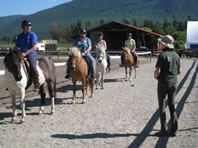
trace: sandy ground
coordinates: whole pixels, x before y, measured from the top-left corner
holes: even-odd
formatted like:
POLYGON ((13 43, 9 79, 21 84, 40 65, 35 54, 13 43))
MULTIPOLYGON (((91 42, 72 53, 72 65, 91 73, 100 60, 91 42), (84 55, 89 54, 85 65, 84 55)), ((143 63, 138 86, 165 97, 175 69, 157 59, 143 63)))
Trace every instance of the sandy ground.
MULTIPOLYGON (((72 83, 63 79, 65 70, 64 67, 57 68, 58 81, 57 88, 56 110, 55 114, 50 115, 50 101, 48 101, 43 115, 38 115, 39 105, 40 100, 38 95, 30 90, 27 94, 26 103, 26 109, 27 117, 25 123, 19 124, 22 112, 18 110, 19 115, 16 123, 10 124, 12 113, 11 104, 9 103, 10 97, 6 97, 6 93, 1 87, 1 95, 0 102, 5 102, 0 104, 0 148, 20 148, 51 147, 97 148, 123 148, 130 147, 134 148, 138 147, 149 148, 153 147, 160 148, 166 147, 171 148, 181 148, 185 147, 198 148, 198 107, 198 79, 197 75, 198 69, 198 62, 192 59, 182 59, 182 73, 179 77, 178 90, 176 98, 176 109, 179 120, 179 129, 176 137, 158 137, 154 136, 155 132, 159 131, 160 127, 158 111, 158 105, 156 92, 157 82, 153 77, 154 67, 156 60, 140 66, 137 71, 137 78, 131 81, 136 82, 136 87, 131 87, 131 82, 124 82, 124 69, 117 66, 119 62, 114 61, 113 69, 110 73, 106 73, 105 78, 104 90, 99 89, 95 91, 95 96, 92 98, 88 98, 86 104, 81 104, 82 100, 82 94, 80 90, 77 91, 77 102, 75 105, 71 104, 72 90, 72 83)), ((167 119, 169 119, 169 113, 167 107, 167 119)))

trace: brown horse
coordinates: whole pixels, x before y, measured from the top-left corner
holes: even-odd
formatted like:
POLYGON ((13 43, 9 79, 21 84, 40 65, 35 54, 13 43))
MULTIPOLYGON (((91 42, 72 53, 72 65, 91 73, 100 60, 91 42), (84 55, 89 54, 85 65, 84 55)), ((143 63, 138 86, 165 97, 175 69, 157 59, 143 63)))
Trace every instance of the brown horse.
POLYGON ((123 48, 124 56, 124 61, 125 73, 126 77, 125 75, 125 81, 127 81, 127 78, 130 82, 132 78, 132 70, 134 66, 135 76, 136 79, 136 69, 134 61, 134 58, 130 51, 130 49, 126 47, 123 48), (128 72, 127 74, 127 68, 129 68, 129 77, 127 76, 128 72))
MULTIPOLYGON (((75 47, 71 47, 70 49, 69 47, 69 59, 71 63, 71 70, 70 74, 72 78, 73 86, 73 97, 72 101, 73 105, 75 103, 76 91, 76 82, 78 81, 82 81, 82 89, 83 99, 82 103, 85 103, 86 101, 86 96, 88 96, 88 84, 90 85, 91 91, 91 98, 93 97, 94 93, 94 80, 90 78, 90 76, 88 74, 88 65, 86 61, 82 56, 79 48, 75 47), (86 89, 86 93, 85 95, 85 91, 86 89)), ((96 66, 96 63, 95 64, 96 66)))

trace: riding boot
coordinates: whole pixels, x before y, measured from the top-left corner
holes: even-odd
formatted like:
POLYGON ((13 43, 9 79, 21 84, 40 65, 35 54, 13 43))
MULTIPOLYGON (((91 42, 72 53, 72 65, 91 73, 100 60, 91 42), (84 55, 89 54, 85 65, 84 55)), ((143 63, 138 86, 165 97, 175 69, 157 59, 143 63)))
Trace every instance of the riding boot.
POLYGON ((39 91, 40 86, 39 79, 39 74, 40 73, 36 72, 34 74, 34 84, 36 92, 38 89, 39 91))

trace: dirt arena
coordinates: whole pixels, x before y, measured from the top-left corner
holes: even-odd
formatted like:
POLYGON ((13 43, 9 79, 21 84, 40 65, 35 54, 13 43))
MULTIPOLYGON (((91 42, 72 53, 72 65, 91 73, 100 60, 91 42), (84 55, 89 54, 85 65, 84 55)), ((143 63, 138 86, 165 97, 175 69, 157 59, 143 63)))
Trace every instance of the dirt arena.
MULTIPOLYGON (((50 100, 48 99, 43 115, 38 115, 40 99, 38 95, 30 89, 27 93, 26 98, 26 122, 20 125, 21 111, 18 105, 18 118, 16 123, 11 123, 12 112, 11 105, 11 99, 3 86, 1 75, 0 77, 0 148, 33 148, 37 147, 42 148, 55 148, 59 147, 74 148, 136 148, 140 147, 145 148, 150 148, 154 147, 159 148, 197 148, 198 146, 198 88, 198 61, 195 59, 181 59, 182 73, 179 77, 178 89, 176 99, 176 109, 178 117, 179 129, 176 137, 157 137, 153 135, 159 131, 160 127, 158 109, 157 95, 156 90, 157 86, 157 82, 153 77, 153 75, 156 59, 154 59, 150 62, 141 65, 137 70, 137 78, 129 82, 124 80, 124 68, 118 66, 120 61, 113 58, 113 68, 111 72, 105 74, 105 78, 104 89, 95 90, 95 96, 92 98, 88 98, 86 104, 81 104, 82 100, 82 94, 80 90, 80 82, 78 86, 76 104, 71 104, 72 90, 72 82, 64 79, 65 71, 65 67, 57 67, 57 93, 55 113, 50 116, 50 100), (132 82, 136 83, 135 87, 130 86, 132 82)), ((167 107, 167 119, 169 119, 169 112, 167 107)))

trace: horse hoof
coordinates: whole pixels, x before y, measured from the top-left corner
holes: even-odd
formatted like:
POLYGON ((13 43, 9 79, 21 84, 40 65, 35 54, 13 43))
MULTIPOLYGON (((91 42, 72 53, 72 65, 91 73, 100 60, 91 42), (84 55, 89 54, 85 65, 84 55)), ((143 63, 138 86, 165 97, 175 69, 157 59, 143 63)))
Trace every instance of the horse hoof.
POLYGON ((104 87, 100 88, 103 89, 104 89, 104 87))
POLYGON ((73 99, 71 103, 74 104, 75 104, 75 101, 73 99))
POLYGON ((87 102, 84 100, 83 99, 82 104, 85 104, 87 102))
POLYGON ((22 118, 21 123, 20 121, 21 124, 25 122, 25 118, 22 118))
POLYGON ((55 114, 55 110, 52 110, 51 113, 52 116, 54 112, 55 114))
POLYGON ((11 120, 11 123, 15 122, 17 118, 15 117, 14 116, 11 120))

